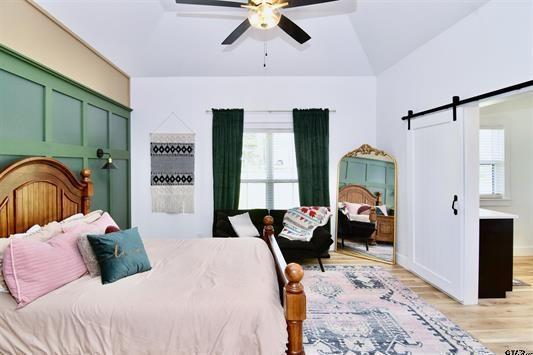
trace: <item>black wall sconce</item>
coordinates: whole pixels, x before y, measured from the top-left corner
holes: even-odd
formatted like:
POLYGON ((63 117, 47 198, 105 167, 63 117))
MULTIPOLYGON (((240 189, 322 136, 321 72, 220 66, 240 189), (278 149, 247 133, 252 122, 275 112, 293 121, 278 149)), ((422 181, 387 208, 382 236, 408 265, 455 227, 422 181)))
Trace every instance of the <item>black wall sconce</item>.
POLYGON ((108 156, 107 161, 102 168, 103 169, 109 170, 113 169, 117 169, 117 168, 113 163, 112 158, 110 153, 104 152, 104 150, 100 148, 98 149, 97 150, 97 154, 96 154, 99 159, 101 159, 105 156, 108 156))

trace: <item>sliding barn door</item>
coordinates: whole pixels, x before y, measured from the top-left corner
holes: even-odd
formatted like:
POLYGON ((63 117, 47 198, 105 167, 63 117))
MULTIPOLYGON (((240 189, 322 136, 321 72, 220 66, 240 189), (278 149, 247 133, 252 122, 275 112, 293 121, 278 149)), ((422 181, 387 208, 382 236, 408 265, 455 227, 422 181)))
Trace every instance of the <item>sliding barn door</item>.
POLYGON ((458 120, 453 122, 453 111, 448 110, 424 116, 412 121, 408 136, 407 152, 409 183, 409 203, 410 223, 409 227, 412 238, 410 268, 421 277, 462 303, 464 299, 465 236, 464 219, 464 136, 462 112, 458 108, 458 120))

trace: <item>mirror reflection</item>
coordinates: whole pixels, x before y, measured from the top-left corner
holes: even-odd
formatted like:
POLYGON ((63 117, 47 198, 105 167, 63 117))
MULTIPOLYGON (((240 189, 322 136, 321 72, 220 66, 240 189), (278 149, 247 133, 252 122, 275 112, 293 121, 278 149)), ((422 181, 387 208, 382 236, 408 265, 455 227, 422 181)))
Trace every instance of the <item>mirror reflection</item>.
POLYGON ((339 164, 337 212, 337 251, 351 253, 367 258, 391 263, 395 263, 395 225, 396 203, 396 162, 394 158, 385 152, 374 148, 368 145, 364 145, 349 153, 342 158, 339 164))

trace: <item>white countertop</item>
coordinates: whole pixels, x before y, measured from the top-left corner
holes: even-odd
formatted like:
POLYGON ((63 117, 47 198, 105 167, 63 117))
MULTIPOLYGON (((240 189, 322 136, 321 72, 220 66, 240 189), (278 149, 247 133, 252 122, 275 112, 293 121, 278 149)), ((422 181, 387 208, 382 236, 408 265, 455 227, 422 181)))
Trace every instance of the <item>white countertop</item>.
POLYGON ((480 219, 518 219, 519 217, 518 215, 500 212, 498 211, 490 210, 481 208, 480 207, 479 212, 480 219))

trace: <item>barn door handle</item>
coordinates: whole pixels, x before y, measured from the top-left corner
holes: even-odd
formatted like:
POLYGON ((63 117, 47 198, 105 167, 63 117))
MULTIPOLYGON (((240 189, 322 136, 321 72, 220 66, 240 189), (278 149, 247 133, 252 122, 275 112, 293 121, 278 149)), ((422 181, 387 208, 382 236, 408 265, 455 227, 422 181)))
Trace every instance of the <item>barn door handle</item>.
POLYGON ((456 209, 455 207, 456 202, 458 202, 458 196, 456 195, 455 194, 453 200, 452 204, 452 208, 454 215, 457 215, 458 213, 457 207, 456 209))

